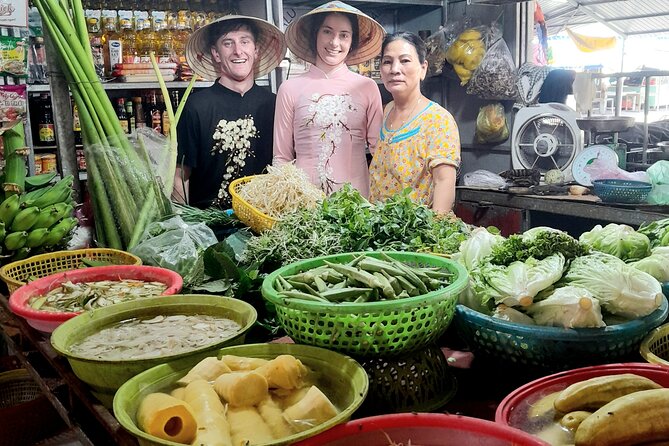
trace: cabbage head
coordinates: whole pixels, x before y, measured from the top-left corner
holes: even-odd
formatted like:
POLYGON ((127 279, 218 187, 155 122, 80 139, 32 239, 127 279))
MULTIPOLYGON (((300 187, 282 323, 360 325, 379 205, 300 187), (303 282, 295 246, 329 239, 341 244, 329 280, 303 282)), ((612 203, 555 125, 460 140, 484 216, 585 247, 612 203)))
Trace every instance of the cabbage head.
POLYGON ((638 318, 649 314, 659 307, 662 302, 663 297, 660 283, 654 277, 627 264, 613 256, 601 253, 597 253, 574 259, 561 282, 562 285, 571 285, 585 288, 599 301, 603 309, 611 313, 630 319, 638 318))
POLYGON ((639 260, 650 255, 650 240, 646 235, 636 232, 632 227, 625 225, 611 223, 604 227, 597 225, 590 231, 583 233, 579 238, 580 242, 595 250, 613 255, 625 261, 632 261, 639 260))
POLYGON ((527 313, 531 315, 536 324, 546 326, 557 326, 567 328, 596 328, 605 326, 602 316, 600 303, 588 290, 575 286, 566 286, 553 291, 551 295, 544 300, 533 304, 527 308, 527 313))
POLYGON ((468 238, 460 244, 459 251, 452 256, 454 260, 458 261, 470 272, 481 260, 490 255, 492 251, 493 246, 505 240, 501 235, 491 233, 485 227, 478 227, 473 230, 468 238))
POLYGON ((653 249, 650 256, 642 259, 636 262, 630 263, 630 265, 639 270, 648 273, 660 282, 665 282, 669 281, 669 247, 659 247, 653 249))

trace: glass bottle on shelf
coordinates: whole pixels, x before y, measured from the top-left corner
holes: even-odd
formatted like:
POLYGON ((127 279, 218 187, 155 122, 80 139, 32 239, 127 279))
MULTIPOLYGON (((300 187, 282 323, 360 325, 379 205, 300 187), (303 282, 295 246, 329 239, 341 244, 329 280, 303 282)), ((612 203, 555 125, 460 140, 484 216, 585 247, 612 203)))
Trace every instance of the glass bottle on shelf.
POLYGON ((146 122, 143 109, 142 98, 140 97, 133 97, 132 102, 134 110, 135 122, 135 128, 141 128, 146 127, 146 122))
POLYGON ((155 91, 151 91, 149 94, 149 108, 147 120, 147 125, 150 125, 157 133, 162 133, 162 110, 158 107, 157 96, 155 91))
POLYGON ((85 12, 87 28, 95 71, 99 78, 103 79, 105 75, 105 62, 101 28, 101 10, 97 9, 87 9, 85 12))
POLYGON ((133 18, 132 11, 128 10, 119 10, 119 23, 122 45, 122 63, 127 64, 139 63, 139 56, 138 54, 135 30, 133 24, 133 18))
POLYGON ((42 111, 38 125, 38 135, 40 144, 45 145, 49 145, 55 143, 55 130, 51 102, 47 93, 42 93, 40 96, 40 100, 42 111))
POLYGON ((125 102, 124 98, 117 98, 117 104, 116 111, 121 127, 126 134, 129 133, 128 121, 128 117, 126 113, 125 102))
POLYGON ((75 145, 82 145, 82 137, 80 120, 77 105, 73 103, 73 125, 74 139, 75 145))
POLYGON ((131 100, 125 102, 125 109, 127 118, 128 126, 128 133, 132 133, 136 128, 136 118, 134 113, 133 112, 133 104, 131 100))
POLYGON ((102 11, 102 38, 101 38, 103 49, 105 72, 105 76, 111 77, 114 69, 115 65, 122 62, 122 44, 121 35, 118 30, 118 18, 116 10, 104 9, 102 11))

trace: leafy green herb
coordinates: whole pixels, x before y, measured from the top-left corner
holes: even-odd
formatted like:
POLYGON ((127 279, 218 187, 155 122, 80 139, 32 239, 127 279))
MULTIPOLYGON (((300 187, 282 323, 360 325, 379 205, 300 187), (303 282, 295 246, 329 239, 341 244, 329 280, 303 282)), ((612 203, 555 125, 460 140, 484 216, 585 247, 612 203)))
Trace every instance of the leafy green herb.
POLYGON ((270 230, 248 241, 247 260, 262 263, 267 269, 307 258, 353 251, 376 250, 389 250, 451 253, 456 251, 469 232, 468 226, 458 219, 440 218, 429 208, 410 199, 410 188, 382 203, 371 204, 349 185, 345 186, 323 201, 320 207, 310 211, 300 211, 287 215, 270 230))
POLYGON ((502 242, 493 246, 490 258, 490 263, 498 265, 503 265, 507 266, 516 261, 525 261, 531 257, 539 260, 544 259, 556 253, 561 253, 567 261, 580 256, 586 255, 589 251, 586 246, 565 232, 549 228, 540 227, 531 229, 520 235, 512 235, 502 242))

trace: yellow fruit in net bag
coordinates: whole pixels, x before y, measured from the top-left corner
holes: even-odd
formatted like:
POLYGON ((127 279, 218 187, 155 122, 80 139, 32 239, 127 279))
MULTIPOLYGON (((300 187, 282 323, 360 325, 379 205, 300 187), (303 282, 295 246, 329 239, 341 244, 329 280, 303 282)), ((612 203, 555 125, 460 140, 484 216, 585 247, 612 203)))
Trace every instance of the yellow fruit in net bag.
POLYGON ((465 41, 456 40, 449 48, 446 54, 446 60, 452 64, 461 63, 464 56, 465 56, 465 52, 467 45, 465 41))
POLYGON ((472 72, 463 66, 463 65, 455 63, 457 64, 453 64, 454 69, 461 81, 461 85, 465 85, 471 78, 472 74, 472 72))
POLYGON ((473 51, 466 54, 462 62, 465 67, 466 68, 471 71, 475 71, 480 64, 485 54, 485 50, 481 47, 482 48, 477 48, 473 51))
POLYGON ((482 36, 481 32, 477 30, 472 28, 473 29, 468 29, 464 31, 458 36, 458 40, 466 41, 475 40, 481 40, 482 36))

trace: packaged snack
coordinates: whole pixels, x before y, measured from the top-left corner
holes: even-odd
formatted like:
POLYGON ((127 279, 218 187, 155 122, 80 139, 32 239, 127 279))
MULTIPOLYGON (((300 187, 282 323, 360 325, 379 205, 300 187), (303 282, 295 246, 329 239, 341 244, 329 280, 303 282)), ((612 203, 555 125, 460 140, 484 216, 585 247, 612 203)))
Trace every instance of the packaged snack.
POLYGON ((28 46, 25 38, 5 36, 0 36, 0 75, 9 75, 17 77, 28 77, 27 49, 28 46))
POLYGON ((16 120, 25 116, 27 109, 27 102, 26 85, 0 85, 0 122, 7 122, 16 120))

